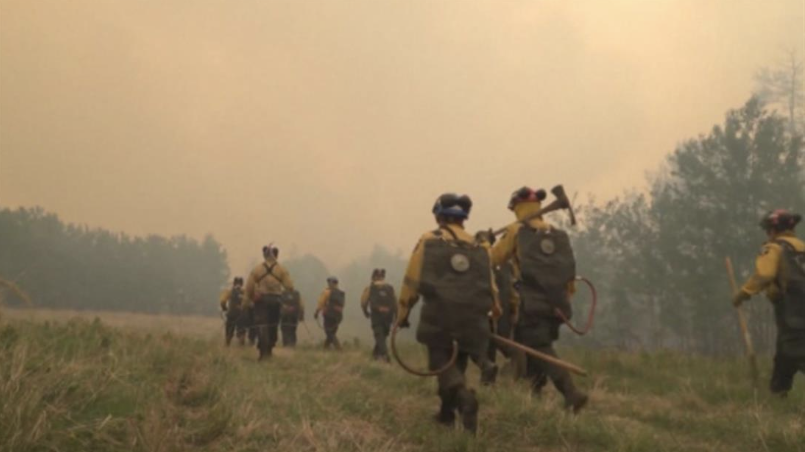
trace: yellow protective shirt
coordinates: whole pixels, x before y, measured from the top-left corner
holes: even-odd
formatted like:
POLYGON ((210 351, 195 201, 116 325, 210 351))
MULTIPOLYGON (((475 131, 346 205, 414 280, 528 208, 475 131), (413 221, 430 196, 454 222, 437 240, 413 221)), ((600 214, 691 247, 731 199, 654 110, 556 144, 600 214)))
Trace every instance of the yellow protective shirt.
MULTIPOLYGON (((454 239, 451 233, 445 233, 440 236, 435 235, 433 231, 429 231, 421 236, 409 261, 398 300, 398 320, 407 319, 410 311, 418 301, 420 296, 419 291, 419 287, 424 257, 424 249, 423 242, 434 239, 453 241, 454 239)), ((490 304, 490 310, 495 318, 500 316, 501 311, 498 299, 498 292, 494 276, 492 266, 489 269, 494 298, 490 304)), ((461 241, 468 243, 475 243, 475 238, 464 230, 461 226, 453 224, 446 225, 456 236, 461 241)), ((490 254, 490 263, 491 261, 491 250, 488 244, 484 244, 484 246, 490 254)))
MULTIPOLYGON (((317 307, 316 311, 317 313, 324 312, 327 307, 331 294, 331 288, 329 287, 324 289, 320 295, 317 303, 317 307)), ((338 289, 337 285, 333 288, 338 289)))
POLYGON ((263 295, 281 295, 284 290, 293 290, 294 288, 290 275, 286 268, 277 262, 276 259, 270 258, 265 260, 264 264, 260 264, 253 269, 248 278, 246 284, 247 304, 263 295), (266 264, 271 270, 271 274, 267 273, 266 264))
POLYGON ((755 295, 764 291, 769 299, 776 299, 780 289, 777 284, 777 279, 783 252, 781 245, 773 242, 776 240, 783 240, 789 243, 798 251, 805 252, 805 243, 801 239, 797 238, 793 231, 786 231, 777 235, 771 240, 765 243, 756 259, 755 268, 755 272, 743 286, 741 290, 750 295, 755 295))

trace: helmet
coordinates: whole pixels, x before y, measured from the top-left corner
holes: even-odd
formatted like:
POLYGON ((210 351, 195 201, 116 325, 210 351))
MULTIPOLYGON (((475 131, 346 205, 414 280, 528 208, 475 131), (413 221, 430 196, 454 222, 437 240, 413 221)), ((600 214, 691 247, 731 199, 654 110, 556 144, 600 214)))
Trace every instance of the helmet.
POLYGON ((801 215, 792 213, 790 211, 783 209, 777 209, 766 214, 759 223, 760 227, 765 230, 784 231, 794 229, 801 220, 801 215))
POLYGON ((516 205, 522 202, 542 202, 547 196, 545 190, 541 189, 535 191, 529 187, 525 186, 512 193, 508 206, 509 210, 513 210, 516 205))
POLYGON ((243 278, 241 277, 235 277, 233 281, 233 284, 236 285, 240 284, 241 286, 243 283, 243 278))
POLYGON ((466 195, 458 195, 454 193, 446 193, 439 196, 434 204, 432 211, 433 215, 464 219, 468 218, 470 212, 472 207, 472 200, 466 195))
POLYGON ((333 284, 338 284, 339 281, 337 277, 332 276, 327 278, 327 282, 333 284))
POLYGON ((272 244, 267 245, 262 248, 263 256, 266 257, 272 256, 277 259, 279 253, 279 249, 277 247, 273 246, 273 242, 272 244))

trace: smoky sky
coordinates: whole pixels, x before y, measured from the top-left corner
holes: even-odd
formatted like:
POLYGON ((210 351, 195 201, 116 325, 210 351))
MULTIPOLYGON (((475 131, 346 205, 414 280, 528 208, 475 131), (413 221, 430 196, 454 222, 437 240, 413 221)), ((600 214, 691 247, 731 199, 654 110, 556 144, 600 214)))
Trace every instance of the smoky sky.
POLYGON ((645 178, 680 141, 705 133, 752 94, 754 72, 777 63, 788 49, 805 50, 805 3, 801 1, 498 1, 404 1, 0 0, 0 205, 8 207, 40 205, 69 221, 137 234, 213 234, 226 248, 236 273, 258 257, 261 245, 274 241, 288 255, 314 252, 333 268, 370 251, 376 243, 407 253, 422 232, 432 227, 430 208, 436 196, 445 190, 471 194, 475 202, 469 229, 503 225, 512 218, 505 208, 510 192, 523 185, 549 188, 560 181, 571 191, 607 199, 631 187, 643 187, 645 178))

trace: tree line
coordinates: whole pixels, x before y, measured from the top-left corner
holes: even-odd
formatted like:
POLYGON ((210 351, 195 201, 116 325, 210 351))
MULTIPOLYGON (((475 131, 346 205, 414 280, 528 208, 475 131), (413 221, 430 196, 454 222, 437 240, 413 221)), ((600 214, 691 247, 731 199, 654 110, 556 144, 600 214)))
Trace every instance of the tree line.
MULTIPOLYGON (((224 249, 211 235, 199 241, 184 236, 164 237, 154 235, 139 237, 64 223, 56 215, 39 208, 0 209, 0 275, 15 282, 27 291, 38 307, 182 314, 197 314, 214 313, 215 305, 212 300, 227 281, 229 270, 224 249)), ((10 294, 6 294, 6 303, 20 303, 10 294)))
MULTIPOLYGON (((804 171, 805 151, 801 137, 793 131, 789 118, 766 109, 760 98, 752 97, 743 107, 728 112, 723 124, 714 126, 708 134, 686 141, 667 157, 661 170, 650 180, 646 191, 631 191, 618 198, 601 204, 590 202, 580 208, 583 227, 575 232, 575 245, 580 263, 580 271, 597 281, 602 294, 598 328, 592 341, 628 348, 672 348, 714 354, 739 351, 742 346, 730 300, 731 292, 724 263, 727 256, 735 262, 739 279, 745 279, 753 270, 754 259, 766 238, 757 224, 764 213, 777 208, 805 211, 804 171)), ((755 340, 763 350, 770 350, 774 340, 773 316, 768 302, 757 300, 748 305, 755 340)))

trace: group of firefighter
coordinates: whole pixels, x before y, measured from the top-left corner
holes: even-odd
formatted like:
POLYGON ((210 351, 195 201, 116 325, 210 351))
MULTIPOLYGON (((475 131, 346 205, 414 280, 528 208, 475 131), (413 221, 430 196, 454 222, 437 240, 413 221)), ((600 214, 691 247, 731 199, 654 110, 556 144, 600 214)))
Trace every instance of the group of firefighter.
MULTIPOLYGON (((387 339, 393 330, 410 327, 409 316, 416 303, 423 298, 415 339, 427 348, 429 373, 437 376, 441 404, 434 420, 452 428, 458 420, 466 431, 473 433, 477 430, 479 403, 474 389, 469 388, 465 374, 470 359, 480 368, 482 385, 494 383, 498 368, 494 360, 497 350, 512 358, 513 350, 502 337, 526 352, 524 374, 534 394, 538 396, 549 381, 563 395, 565 407, 576 414, 588 403, 588 395, 577 388, 568 369, 558 357, 554 345, 561 327, 572 317, 571 299, 576 289, 576 264, 568 233, 546 222, 543 215, 554 209, 542 208, 547 192, 524 187, 511 194, 508 206, 516 220, 497 234, 491 230, 470 234, 464 229, 473 205, 469 196, 447 193, 438 197, 432 208, 435 227, 422 234, 410 258, 398 297, 385 279, 385 269, 375 269, 361 299, 361 308, 370 322, 375 339, 374 359, 389 361, 387 339)), ((756 261, 756 272, 732 298, 736 307, 752 296, 764 291, 773 304, 779 330, 770 388, 773 393, 784 396, 791 388, 796 372, 805 372, 805 242, 796 237, 794 230, 802 216, 780 209, 763 216, 760 225, 769 237, 756 261)), ((240 277, 222 296, 221 305, 227 314, 226 339, 228 344, 236 333, 239 341, 256 341, 262 359, 270 354, 277 341, 278 326, 283 334, 283 345, 295 346, 297 325, 304 320, 304 307, 287 271, 277 260, 279 252, 275 246, 263 247, 264 262, 253 269, 245 283, 240 277)), ((336 333, 343 316, 345 296, 332 276, 320 297, 314 317, 323 314, 324 346, 340 348, 336 333)))
MULTIPOLYGON (((304 302, 299 291, 295 289, 289 271, 278 261, 279 249, 269 244, 262 249, 264 262, 253 269, 245 283, 242 277, 235 277, 231 288, 222 291, 219 301, 225 322, 225 342, 228 347, 236 337, 240 345, 244 345, 248 336, 249 345, 256 345, 259 352, 258 359, 262 360, 271 356, 281 333, 283 347, 295 347, 297 343, 297 332, 300 322, 306 329, 304 302)), ((324 348, 342 349, 337 336, 337 331, 342 320, 346 294, 339 288, 339 280, 335 277, 328 277, 327 286, 320 296, 314 317, 318 322, 320 314, 323 318, 323 329, 326 336, 324 348)))

